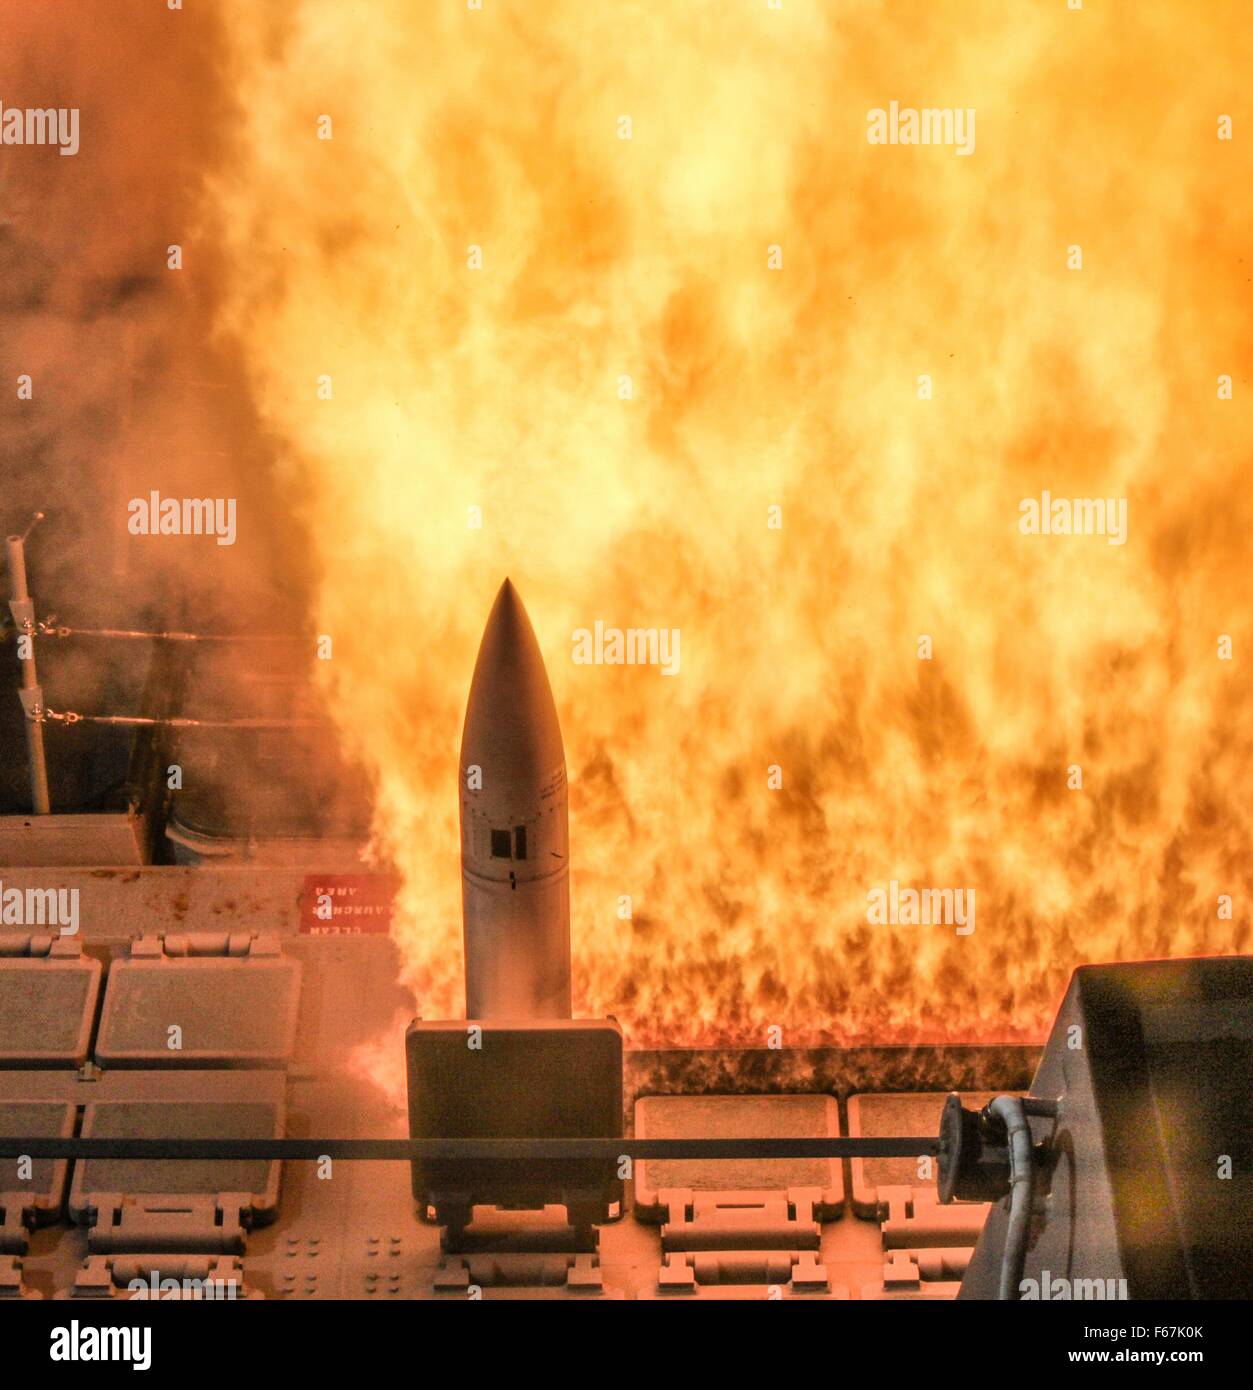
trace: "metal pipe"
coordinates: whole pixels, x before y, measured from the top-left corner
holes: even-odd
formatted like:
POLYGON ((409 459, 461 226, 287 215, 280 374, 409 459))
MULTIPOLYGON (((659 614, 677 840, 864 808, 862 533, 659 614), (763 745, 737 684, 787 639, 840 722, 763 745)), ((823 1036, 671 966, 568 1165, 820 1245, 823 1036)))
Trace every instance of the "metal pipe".
POLYGON ((999 1280, 998 1296, 1001 1301, 1014 1301, 1019 1297, 1031 1212, 1033 1184, 1032 1138, 1021 1097, 1000 1096, 989 1104, 988 1111, 1006 1124, 1009 1143, 1011 1191, 1009 1217, 999 1280))
POLYGON ((25 535, 10 535, 7 539, 7 558, 12 590, 9 606, 19 633, 19 658, 22 668, 22 689, 20 695, 25 717, 32 803, 34 814, 49 814, 50 804, 42 720, 43 712, 42 691, 38 681, 34 647, 36 631, 33 602, 28 591, 24 549, 25 535), (21 654, 21 641, 23 637, 28 641, 28 653, 24 658, 21 654))
POLYGON ((118 726, 189 728, 214 728, 248 730, 261 730, 307 728, 331 728, 333 723, 328 719, 306 718, 245 718, 222 720, 202 719, 178 716, 160 717, 112 715, 87 715, 75 712, 46 709, 44 713, 47 720, 53 724, 66 724, 89 723, 118 726))
POLYGON ((91 637, 115 640, 142 640, 188 642, 213 642, 228 643, 247 642, 271 644, 288 643, 296 644, 309 643, 313 640, 306 635, 255 633, 221 634, 202 634, 179 631, 158 631, 103 628, 87 628, 73 627, 48 620, 43 635, 56 638, 91 637))

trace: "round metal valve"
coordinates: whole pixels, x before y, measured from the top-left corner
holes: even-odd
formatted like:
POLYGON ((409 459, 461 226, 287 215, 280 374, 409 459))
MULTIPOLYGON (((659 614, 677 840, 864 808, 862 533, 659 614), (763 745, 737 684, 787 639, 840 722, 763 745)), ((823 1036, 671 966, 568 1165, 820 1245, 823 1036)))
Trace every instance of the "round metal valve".
POLYGON ((962 1106, 959 1094, 951 1093, 946 1100, 941 1120, 937 1169, 937 1188, 940 1202, 947 1204, 956 1199, 976 1201, 995 1201, 1010 1190, 1010 1159, 1007 1130, 1004 1122, 984 1111, 969 1110, 962 1106))

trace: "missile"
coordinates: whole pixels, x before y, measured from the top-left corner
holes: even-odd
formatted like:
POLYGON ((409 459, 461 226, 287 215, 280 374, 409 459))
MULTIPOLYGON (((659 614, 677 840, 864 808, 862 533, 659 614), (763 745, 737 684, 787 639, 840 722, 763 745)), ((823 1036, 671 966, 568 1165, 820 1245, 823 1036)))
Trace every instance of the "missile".
POLYGON ((460 817, 467 1019, 568 1019, 571 1015, 567 778, 562 738, 553 697, 535 634, 514 585, 507 578, 498 592, 481 641, 467 703, 460 757, 460 817))

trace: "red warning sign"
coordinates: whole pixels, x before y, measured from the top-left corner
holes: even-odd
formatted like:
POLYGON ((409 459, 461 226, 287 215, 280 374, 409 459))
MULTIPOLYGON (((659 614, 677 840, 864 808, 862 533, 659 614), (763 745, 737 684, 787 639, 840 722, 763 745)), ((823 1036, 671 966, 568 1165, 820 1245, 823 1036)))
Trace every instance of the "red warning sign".
POLYGON ((306 875, 300 901, 300 934, 341 935, 386 934, 389 930, 398 880, 385 874, 336 874, 306 875))

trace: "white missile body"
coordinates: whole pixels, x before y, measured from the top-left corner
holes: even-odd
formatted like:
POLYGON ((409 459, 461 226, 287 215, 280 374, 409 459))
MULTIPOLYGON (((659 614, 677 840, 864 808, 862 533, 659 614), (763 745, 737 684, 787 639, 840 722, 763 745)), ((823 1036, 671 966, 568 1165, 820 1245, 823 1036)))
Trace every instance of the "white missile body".
POLYGON ((571 1017, 567 780, 561 731, 542 656, 525 609, 508 578, 496 597, 479 649, 466 710, 460 760, 460 812, 467 1019, 559 1019, 571 1017))

